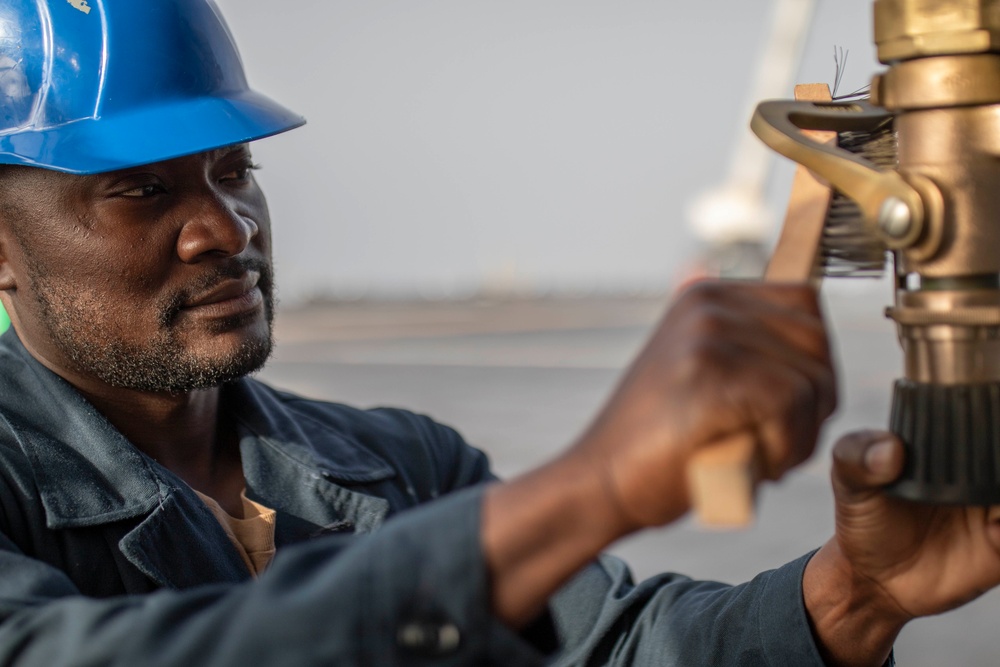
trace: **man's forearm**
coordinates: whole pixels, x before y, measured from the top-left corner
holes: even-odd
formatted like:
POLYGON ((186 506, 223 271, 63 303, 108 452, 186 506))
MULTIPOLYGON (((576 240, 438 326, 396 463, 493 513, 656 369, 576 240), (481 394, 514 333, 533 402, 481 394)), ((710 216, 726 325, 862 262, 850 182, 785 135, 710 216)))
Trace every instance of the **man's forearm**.
POLYGON ((309 665, 426 665, 428 651, 453 665, 540 665, 542 656, 492 617, 487 606, 487 574, 480 554, 481 489, 473 487, 401 514, 373 534, 362 536, 334 535, 288 546, 258 580, 108 598, 91 598, 80 593, 62 571, 22 554, 0 533, 0 621, 0 663, 35 667, 99 665, 211 665, 218 667, 309 665))
POLYGON ((481 540, 491 575, 493 608, 497 616, 511 627, 518 628, 535 618, 544 607, 548 598, 570 577, 599 554, 604 548, 630 530, 608 496, 608 491, 597 467, 569 455, 507 483, 493 485, 484 495, 481 540))

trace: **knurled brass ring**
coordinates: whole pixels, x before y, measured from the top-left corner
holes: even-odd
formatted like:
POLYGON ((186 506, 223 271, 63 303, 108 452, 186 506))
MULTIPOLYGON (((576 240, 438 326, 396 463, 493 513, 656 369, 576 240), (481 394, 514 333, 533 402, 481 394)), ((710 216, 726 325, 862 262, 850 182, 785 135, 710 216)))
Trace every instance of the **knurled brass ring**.
POLYGON ((1000 326, 1000 305, 996 306, 964 307, 946 311, 929 310, 922 308, 896 307, 888 307, 885 311, 886 316, 901 325, 912 326, 950 325, 959 326, 1000 326))
POLYGON ((929 57, 897 63, 877 77, 873 82, 874 96, 880 105, 890 110, 911 110, 1000 103, 1000 54, 981 54, 929 57))

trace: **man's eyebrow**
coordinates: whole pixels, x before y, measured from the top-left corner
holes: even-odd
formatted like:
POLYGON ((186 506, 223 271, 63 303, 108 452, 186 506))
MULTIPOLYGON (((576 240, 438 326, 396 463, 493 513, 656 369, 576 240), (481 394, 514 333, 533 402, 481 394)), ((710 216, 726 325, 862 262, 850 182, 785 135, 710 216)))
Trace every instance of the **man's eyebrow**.
POLYGON ((244 154, 251 155, 250 145, 246 143, 241 144, 236 144, 218 149, 219 157, 227 157, 236 154, 244 154))

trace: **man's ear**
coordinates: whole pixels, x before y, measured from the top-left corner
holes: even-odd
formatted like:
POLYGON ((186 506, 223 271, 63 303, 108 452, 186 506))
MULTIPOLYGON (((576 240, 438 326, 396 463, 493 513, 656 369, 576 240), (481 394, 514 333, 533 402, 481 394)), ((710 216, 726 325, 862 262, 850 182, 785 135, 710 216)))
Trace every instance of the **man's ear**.
POLYGON ((37 170, 11 165, 0 165, 0 291, 6 292, 9 300, 11 292, 17 289, 14 266, 11 260, 20 256, 21 248, 14 226, 19 223, 24 214, 20 207, 15 205, 11 198, 13 193, 20 191, 18 179, 30 172, 34 174, 37 170))
POLYGON ((1 244, 0 245, 0 291, 16 290, 16 281, 9 261, 7 260, 1 244))
POLYGON ((0 291, 7 291, 16 289, 17 285, 12 264, 10 260, 11 251, 15 246, 15 241, 12 237, 8 223, 3 217, 3 213, 0 211, 0 291))

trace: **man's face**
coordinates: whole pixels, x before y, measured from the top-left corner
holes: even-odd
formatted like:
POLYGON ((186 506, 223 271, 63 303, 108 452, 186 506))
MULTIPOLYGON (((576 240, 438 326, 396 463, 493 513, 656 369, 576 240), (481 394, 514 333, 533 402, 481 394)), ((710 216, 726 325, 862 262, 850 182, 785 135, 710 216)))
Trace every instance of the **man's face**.
POLYGON ((6 263, 2 270, 4 284, 14 283, 6 292, 12 320, 26 345, 44 364, 78 386, 96 383, 137 390, 176 393, 210 387, 257 370, 270 355, 273 307, 269 220, 266 202, 252 174, 252 160, 247 146, 238 146, 99 175, 78 176, 27 168, 15 169, 0 190, 0 231, 6 263))

